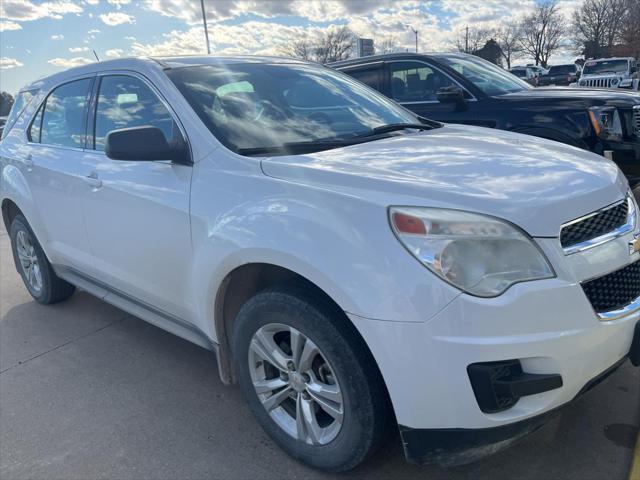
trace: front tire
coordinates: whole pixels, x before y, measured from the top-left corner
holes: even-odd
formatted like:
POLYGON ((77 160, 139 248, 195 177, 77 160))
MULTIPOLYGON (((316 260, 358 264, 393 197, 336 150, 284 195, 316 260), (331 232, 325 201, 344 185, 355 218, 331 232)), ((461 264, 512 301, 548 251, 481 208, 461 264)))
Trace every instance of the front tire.
POLYGON ((54 271, 39 243, 24 217, 19 214, 13 219, 9 230, 14 261, 17 269, 28 291, 37 302, 44 304, 53 304, 67 299, 75 292, 75 287, 57 276, 54 271))
POLYGON ((283 287, 265 290, 257 294, 243 306, 236 319, 233 350, 235 365, 240 385, 257 420, 278 445, 293 457, 315 468, 333 472, 351 470, 374 452, 384 441, 393 418, 387 393, 378 369, 354 328, 330 302, 301 288, 283 287))

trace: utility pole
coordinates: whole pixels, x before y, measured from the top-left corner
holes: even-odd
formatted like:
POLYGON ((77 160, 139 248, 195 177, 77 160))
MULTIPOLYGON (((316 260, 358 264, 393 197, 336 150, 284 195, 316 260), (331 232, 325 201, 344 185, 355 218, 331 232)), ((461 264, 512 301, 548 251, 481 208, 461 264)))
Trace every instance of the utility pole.
POLYGON ((206 40, 207 54, 211 54, 210 46, 206 16, 204 4, 204 0, 200 0, 201 5, 204 28, 206 40))
POLYGON ((465 41, 465 53, 469 53, 469 28, 470 27, 466 26, 465 41))
POLYGON ((411 29, 415 36, 415 52, 418 53, 418 30, 414 29, 411 25, 408 25, 410 29, 411 29))

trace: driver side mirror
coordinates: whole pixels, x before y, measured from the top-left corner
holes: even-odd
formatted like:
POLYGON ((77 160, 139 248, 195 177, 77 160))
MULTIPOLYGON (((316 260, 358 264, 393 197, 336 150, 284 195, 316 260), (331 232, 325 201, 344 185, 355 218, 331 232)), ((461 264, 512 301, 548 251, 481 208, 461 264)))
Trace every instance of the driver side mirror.
POLYGON ((447 86, 439 89, 436 95, 437 99, 440 103, 447 104, 455 104, 457 107, 457 109, 461 109, 465 106, 467 102, 464 95, 464 91, 460 87, 456 86, 447 86))
POLYGON ((159 128, 150 126, 142 126, 113 130, 107 134, 105 146, 105 152, 108 158, 115 160, 140 161, 150 161, 169 160, 175 163, 186 165, 192 164, 187 143, 180 137, 172 146, 168 143, 163 132, 159 128))

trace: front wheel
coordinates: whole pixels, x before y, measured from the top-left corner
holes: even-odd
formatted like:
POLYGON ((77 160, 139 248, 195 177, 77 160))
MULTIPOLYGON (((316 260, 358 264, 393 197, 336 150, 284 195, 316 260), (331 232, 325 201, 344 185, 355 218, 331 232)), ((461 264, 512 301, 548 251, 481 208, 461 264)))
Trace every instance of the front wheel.
POLYGON ((266 431, 282 448, 295 458, 313 467, 330 471, 343 471, 355 467, 380 446, 391 423, 392 416, 386 391, 378 370, 353 328, 327 302, 300 289, 281 288, 266 290, 256 295, 243 306, 236 320, 234 339, 234 360, 241 387, 255 416, 266 431))

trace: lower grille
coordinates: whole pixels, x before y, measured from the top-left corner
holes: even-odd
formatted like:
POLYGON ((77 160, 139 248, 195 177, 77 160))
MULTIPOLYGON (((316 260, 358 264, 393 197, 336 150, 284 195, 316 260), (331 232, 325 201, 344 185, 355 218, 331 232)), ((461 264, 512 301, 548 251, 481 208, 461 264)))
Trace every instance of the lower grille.
POLYGON ((611 88, 613 78, 594 78, 590 79, 584 79, 580 82, 580 86, 590 87, 595 88, 611 88))
POLYGON ((596 313, 602 313, 609 312, 621 309, 631 304, 638 298, 640 298, 640 260, 629 266, 599 278, 583 283, 582 286, 587 297, 591 303, 596 313))

